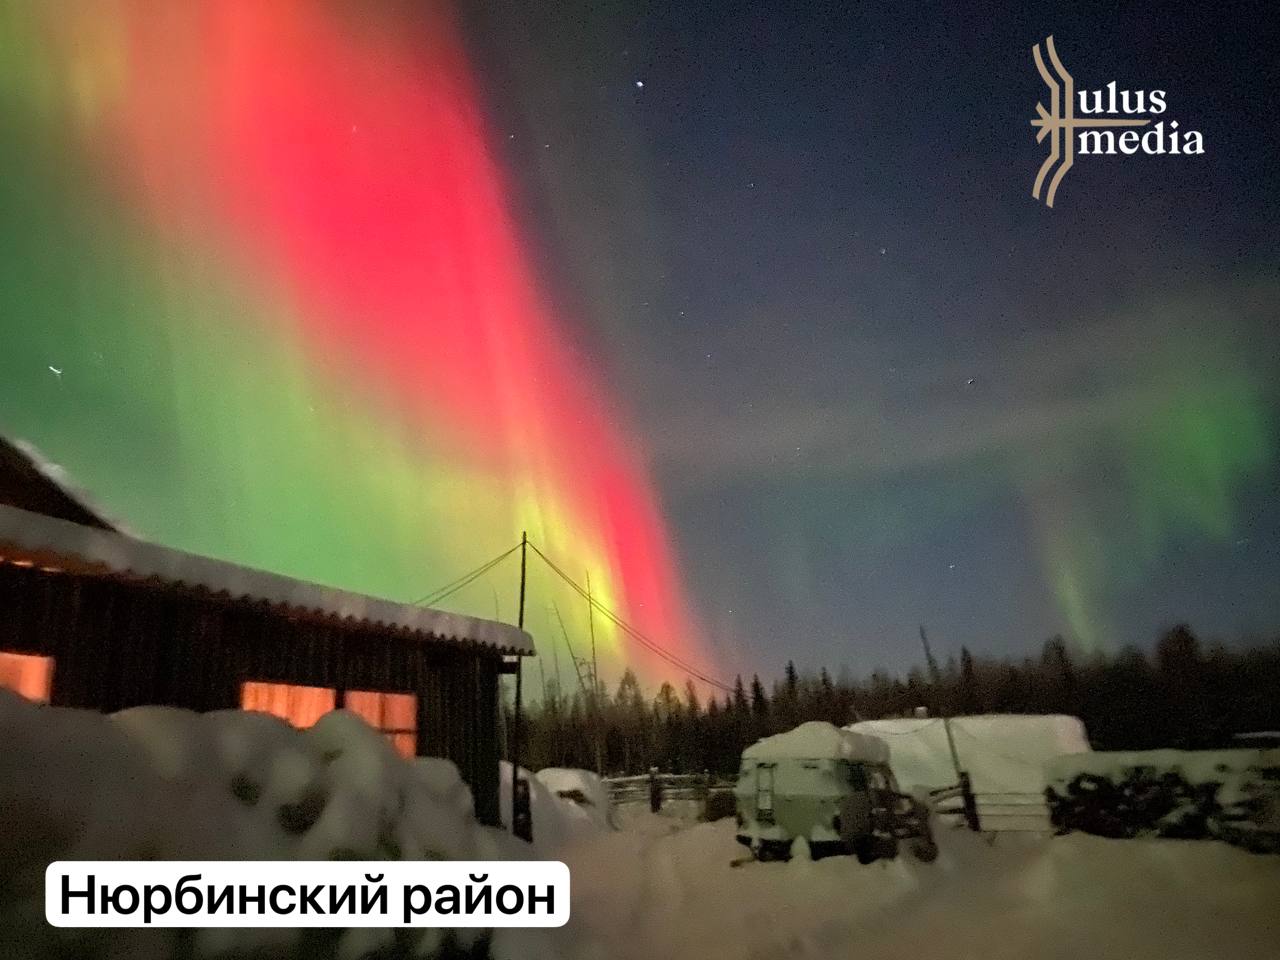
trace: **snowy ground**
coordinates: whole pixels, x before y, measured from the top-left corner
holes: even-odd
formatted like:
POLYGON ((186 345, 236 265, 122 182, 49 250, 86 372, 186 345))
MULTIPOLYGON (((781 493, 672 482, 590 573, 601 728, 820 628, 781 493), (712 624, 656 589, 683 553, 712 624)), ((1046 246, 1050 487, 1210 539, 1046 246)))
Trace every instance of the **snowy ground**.
MULTIPOLYGON (((169 960, 357 960, 388 956, 395 942, 388 930, 337 930, 321 949, 292 930, 203 930, 188 938, 165 930, 56 931, 43 921, 43 872, 56 859, 523 859, 562 859, 572 869, 573 919, 561 930, 497 930, 488 946, 498 960, 729 960, 856 957, 862 960, 1098 958, 1128 960, 1280 957, 1280 856, 1256 856, 1217 842, 1002 835, 993 840, 953 830, 940 831, 941 858, 929 866, 904 858, 863 867, 852 858, 729 866, 746 852, 734 841, 734 822, 699 824, 632 810, 614 831, 599 823, 603 788, 593 774, 553 770, 531 784, 536 846, 474 823, 468 791, 451 764, 438 760, 404 760, 354 715, 335 711, 308 731, 296 731, 274 718, 232 711, 200 715, 164 708, 140 708, 111 716, 40 707, 0 690, 0 959, 169 960), (594 799, 590 810, 556 795, 563 791, 594 799)), ((432 956, 443 941, 440 930, 414 930, 410 942, 412 956, 432 956)))
POLYGON ((690 826, 652 815, 632 818, 626 830, 575 843, 560 853, 572 869, 575 915, 560 944, 565 958, 810 958, 1038 960, 1044 958, 1151 960, 1276 958, 1280 953, 1280 858, 1255 856, 1216 842, 1112 841, 1081 835, 1056 838, 1003 835, 994 840, 958 831, 944 831, 940 861, 926 866, 904 858, 863 867, 851 858, 730 866, 744 852, 733 839, 733 821, 690 826))

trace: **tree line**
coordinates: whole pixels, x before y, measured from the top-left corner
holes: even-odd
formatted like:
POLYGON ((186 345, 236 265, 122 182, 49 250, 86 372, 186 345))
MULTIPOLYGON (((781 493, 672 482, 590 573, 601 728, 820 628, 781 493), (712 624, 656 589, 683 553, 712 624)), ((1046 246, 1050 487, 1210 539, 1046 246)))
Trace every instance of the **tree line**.
MULTIPOLYGON (((1045 642, 1039 656, 1017 660, 975 656, 966 648, 940 666, 936 681, 918 667, 903 677, 876 671, 862 678, 828 672, 802 673, 789 661, 781 677, 767 688, 758 676, 736 679, 732 693, 704 700, 691 680, 679 692, 669 681, 647 698, 633 672, 626 671, 612 692, 602 684, 565 691, 549 680, 544 698, 523 708, 521 764, 532 769, 561 766, 603 770, 606 775, 639 774, 655 766, 666 772, 734 774, 743 748, 754 741, 814 719, 841 725, 864 719, 909 716, 924 708, 930 716, 992 713, 1072 715, 1083 719, 1093 749, 1213 748, 1228 745, 1236 732, 1280 729, 1280 642, 1238 651, 1217 643, 1205 648, 1187 625, 1163 633, 1151 654, 1132 646, 1113 654, 1078 652, 1057 636, 1045 642)), ((508 738, 513 720, 509 703, 503 707, 508 738)))

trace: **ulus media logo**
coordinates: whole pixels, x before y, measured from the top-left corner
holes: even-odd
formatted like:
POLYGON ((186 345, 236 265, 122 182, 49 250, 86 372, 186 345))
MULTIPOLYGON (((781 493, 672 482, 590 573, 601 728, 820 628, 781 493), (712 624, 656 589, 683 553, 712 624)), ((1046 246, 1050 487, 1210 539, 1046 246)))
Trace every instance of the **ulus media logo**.
POLYGON ((1117 155, 1187 156, 1205 153, 1202 133, 1182 127, 1178 121, 1164 116, 1168 107, 1168 93, 1162 89, 1142 90, 1120 89, 1115 80, 1098 89, 1076 90, 1074 77, 1063 66, 1050 35, 1044 42, 1048 66, 1038 43, 1032 49, 1034 64, 1049 90, 1050 107, 1037 103, 1037 116, 1030 124, 1038 128, 1037 143, 1049 138, 1049 154, 1040 167, 1032 189, 1032 197, 1053 208, 1057 190, 1078 156, 1117 155))

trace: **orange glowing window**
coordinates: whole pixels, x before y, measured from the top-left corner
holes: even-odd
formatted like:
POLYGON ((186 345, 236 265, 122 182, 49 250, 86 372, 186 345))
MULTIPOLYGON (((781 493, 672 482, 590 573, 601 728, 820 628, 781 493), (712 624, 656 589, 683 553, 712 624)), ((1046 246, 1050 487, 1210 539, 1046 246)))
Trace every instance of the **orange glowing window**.
POLYGON ((412 757, 416 754, 417 738, 417 698, 411 694, 373 692, 369 691, 346 691, 344 695, 344 707, 358 715, 367 723, 387 736, 395 748, 402 756, 412 757))
POLYGON ((9 689, 33 701, 47 703, 50 697, 54 662, 52 657, 22 654, 0 651, 0 688, 9 689))
POLYGON ((269 713, 286 720, 295 727, 305 728, 313 725, 324 715, 336 708, 336 692, 332 689, 264 682, 247 682, 242 685, 241 704, 243 709, 269 713))

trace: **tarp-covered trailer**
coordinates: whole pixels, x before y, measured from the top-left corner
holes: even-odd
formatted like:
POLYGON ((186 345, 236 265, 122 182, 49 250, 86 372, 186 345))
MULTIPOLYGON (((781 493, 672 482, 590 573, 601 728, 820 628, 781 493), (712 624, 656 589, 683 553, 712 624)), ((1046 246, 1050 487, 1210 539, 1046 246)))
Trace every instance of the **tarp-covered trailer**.
POLYGON ((825 722, 809 722, 785 733, 759 740, 743 752, 735 794, 737 803, 738 841, 750 848, 759 860, 788 857, 794 839, 804 837, 814 858, 837 853, 855 853, 864 864, 881 857, 896 857, 899 840, 908 840, 913 854, 923 861, 932 861, 937 855, 926 804, 901 792, 890 768, 888 746, 878 738, 843 730, 825 722))

